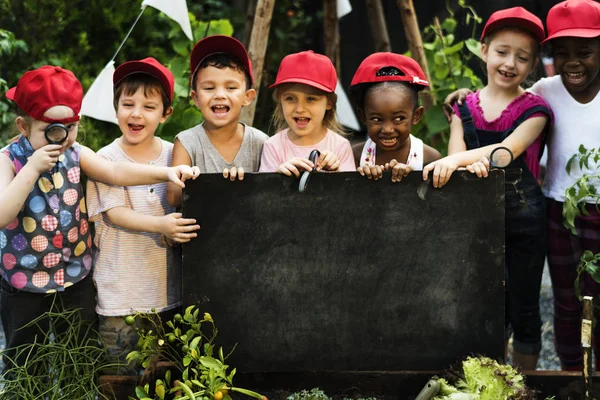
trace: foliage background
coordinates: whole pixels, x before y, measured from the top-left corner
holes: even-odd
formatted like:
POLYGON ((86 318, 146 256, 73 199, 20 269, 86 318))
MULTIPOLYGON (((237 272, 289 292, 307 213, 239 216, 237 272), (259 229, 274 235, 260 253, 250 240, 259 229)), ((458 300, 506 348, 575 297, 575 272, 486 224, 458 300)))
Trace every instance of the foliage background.
MULTIPOLYGON (((2 95, 8 88, 14 86, 23 72, 46 64, 62 66, 75 72, 86 91, 97 76, 112 57, 141 10, 141 1, 87 0, 0 0, 0 140, 0 147, 16 134, 14 126, 14 104, 2 95)), ((176 98, 174 102, 175 112, 158 134, 170 141, 175 134, 200 122, 203 118, 188 98, 189 66, 189 55, 194 43, 206 34, 207 22, 212 20, 208 34, 223 33, 242 38, 246 12, 232 2, 216 0, 193 1, 187 0, 195 42, 188 40, 176 23, 149 6, 114 61, 116 66, 128 60, 153 56, 169 67, 176 77, 176 98)), ((269 51, 264 64, 268 67, 263 80, 269 82, 283 55, 310 47, 311 37, 306 35, 306 29, 316 22, 320 16, 318 12, 307 16, 305 9, 310 12, 315 2, 304 0, 278 0, 274 12, 269 51)), ((109 143, 120 135, 117 125, 83 117, 78 140, 96 150, 109 143)), ((262 117, 268 123, 270 97, 263 94, 257 114, 257 124, 262 117)), ((258 127, 268 129, 264 124, 258 127)))
MULTIPOLYGON (((0 0, 0 94, 15 85, 21 75, 28 70, 47 64, 61 66, 71 70, 77 75, 86 91, 111 58, 139 13, 142 0, 120 2, 111 0, 0 0)), ((247 43, 244 27, 247 17, 242 0, 187 0, 194 36, 194 42, 188 40, 176 23, 153 8, 147 8, 115 60, 115 65, 130 60, 153 56, 170 68, 176 77, 174 113, 158 132, 161 137, 171 141, 175 134, 200 122, 202 117, 189 98, 189 54, 194 43, 208 33, 230 34, 247 43)), ((479 87, 481 82, 467 64, 474 44, 454 37, 456 26, 478 22, 474 11, 466 6, 464 0, 458 0, 461 8, 468 11, 467 21, 455 19, 452 9, 448 8, 448 18, 437 28, 428 21, 420 21, 423 31, 424 45, 432 77, 432 92, 438 104, 429 111, 414 133, 444 152, 446 147, 448 128, 440 106, 446 94, 460 86, 479 87)), ((258 128, 270 134, 270 119, 274 106, 268 84, 274 80, 280 60, 287 54, 308 49, 323 49, 322 3, 306 0, 277 0, 274 12, 254 124, 258 128)), ((81 123, 79 141, 96 150, 109 143, 120 135, 117 125, 84 117, 81 123)), ((2 95, 0 99, 0 147, 15 135, 13 104, 2 95)))

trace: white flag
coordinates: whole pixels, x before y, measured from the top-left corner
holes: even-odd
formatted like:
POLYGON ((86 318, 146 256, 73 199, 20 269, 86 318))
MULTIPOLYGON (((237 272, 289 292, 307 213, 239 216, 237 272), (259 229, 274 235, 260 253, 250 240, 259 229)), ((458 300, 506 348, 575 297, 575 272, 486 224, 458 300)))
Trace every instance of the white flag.
POLYGON ((360 126, 358 121, 354 113, 353 109, 347 96, 343 89, 340 81, 338 79, 338 83, 335 92, 338 97, 336 108, 338 120, 343 126, 350 128, 356 131, 360 131, 360 126))
POLYGON ((352 8, 349 0, 337 0, 337 15, 339 19, 352 11, 352 8))
POLYGON ((81 115, 83 115, 97 119, 118 124, 116 116, 116 112, 113 105, 113 75, 115 70, 114 65, 114 61, 110 61, 101 72, 92 84, 84 96, 81 109, 81 115))
POLYGON ((153 7, 162 12, 179 24, 186 35, 191 41, 193 38, 186 0, 144 0, 142 3, 142 7, 149 6, 153 7))

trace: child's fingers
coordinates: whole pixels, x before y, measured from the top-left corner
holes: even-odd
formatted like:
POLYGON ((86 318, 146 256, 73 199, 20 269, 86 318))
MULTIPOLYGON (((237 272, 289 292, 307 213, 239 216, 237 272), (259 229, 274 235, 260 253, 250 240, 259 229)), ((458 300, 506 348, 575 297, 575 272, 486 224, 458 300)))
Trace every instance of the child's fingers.
POLYGON ((230 178, 229 177, 230 172, 228 168, 225 168, 223 171, 223 177, 226 179, 230 178))
POLYGON ((237 169, 236 167, 232 167, 230 171, 229 181, 235 181, 237 177, 237 169))
POLYGON ((285 164, 283 164, 278 167, 277 172, 283 174, 287 176, 292 176, 292 173, 285 164))
POLYGON ((200 170, 198 166, 193 166, 192 169, 192 173, 193 179, 196 179, 200 174, 200 170))
POLYGON ((382 178, 382 174, 383 172, 381 166, 376 165, 375 167, 374 165, 375 173, 376 180, 382 178))
POLYGON ((422 178, 423 180, 427 180, 429 176, 430 171, 435 168, 435 163, 430 163, 423 168, 422 174, 422 178))
POLYGON ((339 168, 341 164, 340 160, 338 159, 337 158, 329 168, 330 171, 337 171, 339 168))
POLYGON ((237 173, 238 171, 238 178, 241 182, 244 178, 244 169, 241 167, 239 167, 237 173))
POLYGON ((288 166, 291 165, 295 167, 301 168, 308 171, 312 171, 314 165, 310 160, 301 158, 300 158, 292 160, 293 161, 289 163, 287 163, 288 166))

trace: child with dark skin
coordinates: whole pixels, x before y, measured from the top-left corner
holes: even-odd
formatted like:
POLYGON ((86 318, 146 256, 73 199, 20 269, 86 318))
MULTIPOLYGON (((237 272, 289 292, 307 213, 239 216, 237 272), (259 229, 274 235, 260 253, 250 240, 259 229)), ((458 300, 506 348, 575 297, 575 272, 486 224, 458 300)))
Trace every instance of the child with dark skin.
POLYGON ((380 179, 384 170, 392 170, 392 182, 399 182, 413 170, 421 171, 424 165, 441 158, 440 153, 411 134, 412 126, 418 124, 425 110, 419 105, 418 92, 429 85, 420 66, 413 60, 402 55, 391 53, 375 53, 366 58, 359 67, 353 79, 350 90, 358 115, 367 128, 368 140, 353 145, 353 152, 358 171, 361 175, 374 180, 380 179))

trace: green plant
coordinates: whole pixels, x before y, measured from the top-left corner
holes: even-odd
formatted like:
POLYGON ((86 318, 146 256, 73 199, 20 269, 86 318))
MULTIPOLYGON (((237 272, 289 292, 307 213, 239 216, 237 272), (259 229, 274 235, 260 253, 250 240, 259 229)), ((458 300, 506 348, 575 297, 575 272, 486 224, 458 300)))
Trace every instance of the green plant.
MULTIPOLYGON (((423 33, 424 41, 423 45, 430 75, 430 87, 429 92, 435 100, 435 104, 428 108, 420 122, 413 130, 414 134, 437 148, 442 154, 446 154, 449 135, 449 126, 443 111, 443 102, 447 95, 460 88, 482 88, 483 84, 480 79, 467 64, 473 54, 481 58, 479 41, 472 37, 462 41, 456 41, 454 33, 458 24, 453 11, 447 0, 448 17, 440 23, 436 19, 433 24, 425 28, 423 33)), ((473 25, 473 37, 477 25, 481 20, 472 7, 467 5, 465 0, 459 0, 459 6, 466 10, 465 25, 473 25)))
POLYGON ((183 315, 177 314, 172 321, 165 322, 170 331, 165 331, 160 318, 157 314, 137 314, 135 318, 148 318, 156 329, 147 331, 138 331, 140 338, 138 344, 139 349, 128 354, 127 358, 129 362, 136 360, 146 369, 156 359, 170 361, 182 380, 172 380, 171 372, 167 371, 164 379, 157 379, 152 388, 147 384, 143 387, 136 387, 136 394, 139 399, 150 399, 151 388, 154 393, 154 399, 164 399, 167 393, 175 394, 175 399, 232 400, 228 392, 235 392, 262 400, 263 396, 252 391, 233 386, 233 378, 236 372, 235 368, 228 373, 229 366, 224 362, 230 353, 224 357, 223 347, 216 348, 214 342, 218 332, 210 313, 204 313, 200 319, 200 311, 194 306, 188 306, 183 315))
POLYGON ((303 390, 299 392, 294 393, 287 397, 287 400, 331 400, 330 397, 325 394, 321 389, 317 387, 318 388, 313 388, 309 390, 303 390))
POLYGON ((49 324, 51 330, 39 329, 44 334, 33 343, 21 345, 12 349, 14 355, 10 360, 11 366, 0 379, 1 394, 11 393, 21 399, 48 399, 52 400, 93 399, 109 399, 98 391, 97 376, 105 369, 113 367, 108 361, 108 355, 103 347, 98 346, 98 335, 86 324, 82 322, 79 309, 60 310, 54 303, 49 311, 29 323, 25 327, 30 327, 49 324))
MULTIPOLYGON (((582 215, 590 215, 586 208, 590 203, 594 203, 596 209, 600 211, 599 205, 600 201, 600 194, 597 187, 600 182, 600 173, 590 174, 585 173, 578 178, 574 184, 565 191, 565 200, 562 211, 563 217, 563 225, 575 235, 578 234, 575 223, 576 218, 582 215)), ((594 149, 587 149, 584 145, 580 145, 578 152, 571 157, 567 163, 566 168, 567 173, 571 174, 572 168, 576 165, 579 170, 589 170, 598 171, 600 166, 600 148, 594 149)), ((582 301, 582 296, 580 290, 580 280, 581 274, 586 273, 590 274, 594 281, 600 283, 600 253, 596 254, 589 250, 585 250, 582 255, 577 268, 577 277, 575 281, 575 291, 578 298, 582 301)))

